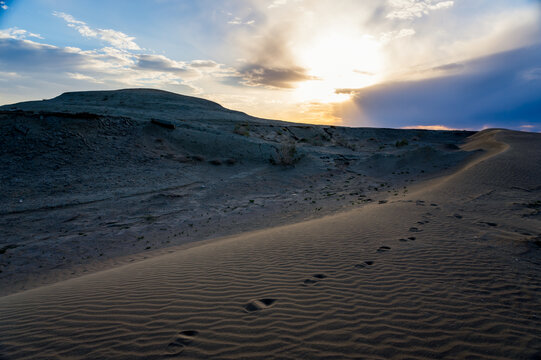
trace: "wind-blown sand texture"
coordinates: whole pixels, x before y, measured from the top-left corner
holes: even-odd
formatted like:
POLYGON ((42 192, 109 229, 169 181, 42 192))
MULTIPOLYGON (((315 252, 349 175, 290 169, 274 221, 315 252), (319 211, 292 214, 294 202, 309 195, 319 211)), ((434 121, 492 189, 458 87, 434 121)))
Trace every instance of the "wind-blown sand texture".
POLYGON ((366 203, 344 212, 293 224, 264 229, 197 244, 189 248, 0 298, 0 354, 6 359, 402 359, 538 359, 541 355, 541 288, 539 244, 541 240, 541 167, 541 135, 500 130, 486 130, 470 137, 462 147, 473 154, 459 166, 442 176, 418 182, 402 197, 387 192, 387 201, 366 203))

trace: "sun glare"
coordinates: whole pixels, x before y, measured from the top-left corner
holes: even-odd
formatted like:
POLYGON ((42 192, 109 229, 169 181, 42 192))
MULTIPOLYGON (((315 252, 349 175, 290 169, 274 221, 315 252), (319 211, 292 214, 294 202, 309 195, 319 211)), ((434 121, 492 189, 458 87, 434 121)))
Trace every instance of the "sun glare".
POLYGON ((309 70, 310 74, 318 79, 304 82, 298 86, 295 92, 295 100, 302 101, 337 102, 344 101, 350 97, 346 94, 336 94, 336 89, 353 88, 363 88, 379 81, 383 60, 381 52, 381 44, 371 36, 364 35, 352 36, 346 31, 335 32, 329 31, 329 35, 323 35, 319 37, 305 47, 299 49, 297 57, 302 65, 309 70))

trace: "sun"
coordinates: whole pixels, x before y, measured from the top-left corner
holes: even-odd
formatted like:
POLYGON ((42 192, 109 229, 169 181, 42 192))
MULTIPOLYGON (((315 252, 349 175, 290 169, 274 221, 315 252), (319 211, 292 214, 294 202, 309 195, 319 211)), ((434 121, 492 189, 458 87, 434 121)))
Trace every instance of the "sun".
POLYGON ((317 80, 306 81, 300 84, 293 93, 296 101, 340 102, 348 99, 350 95, 334 93, 336 89, 352 89, 365 87, 380 82, 383 65, 383 59, 380 42, 372 36, 351 33, 344 29, 340 31, 327 31, 316 37, 305 45, 297 48, 298 53, 296 57, 300 65, 307 69, 310 75, 314 76, 317 80))

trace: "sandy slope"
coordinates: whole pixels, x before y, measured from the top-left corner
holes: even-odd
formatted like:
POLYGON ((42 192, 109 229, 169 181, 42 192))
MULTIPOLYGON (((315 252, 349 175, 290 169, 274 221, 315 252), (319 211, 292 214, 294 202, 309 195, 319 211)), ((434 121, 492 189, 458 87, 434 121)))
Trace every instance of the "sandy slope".
POLYGON ((5 359, 67 358, 72 359, 150 359, 173 358, 198 359, 421 359, 436 358, 459 359, 537 359, 541 354, 541 278, 539 201, 541 194, 541 135, 495 130, 488 130, 473 136, 465 146, 469 150, 484 149, 457 171, 445 177, 418 184, 408 197, 397 199, 391 196, 388 203, 368 205, 345 213, 228 238, 132 264, 0 298, 0 352, 5 359))

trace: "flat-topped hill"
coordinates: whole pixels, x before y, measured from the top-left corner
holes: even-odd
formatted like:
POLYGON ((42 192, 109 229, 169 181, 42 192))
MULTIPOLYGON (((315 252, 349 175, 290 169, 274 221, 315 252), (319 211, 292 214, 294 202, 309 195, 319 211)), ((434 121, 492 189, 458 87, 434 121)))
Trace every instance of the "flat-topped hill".
POLYGON ((200 98, 182 95, 166 91, 154 89, 123 89, 121 90, 95 91, 67 92, 51 99, 39 101, 31 101, 2 106, 0 110, 49 111, 78 113, 84 112, 122 116, 128 116, 136 118, 148 118, 158 116, 162 118, 173 119, 180 116, 184 119, 191 120, 203 119, 210 120, 218 119, 227 120, 249 120, 257 121, 257 119, 241 112, 227 109, 214 102, 200 98))

